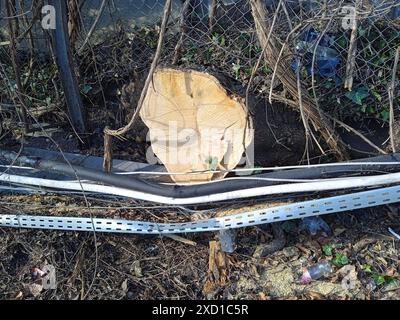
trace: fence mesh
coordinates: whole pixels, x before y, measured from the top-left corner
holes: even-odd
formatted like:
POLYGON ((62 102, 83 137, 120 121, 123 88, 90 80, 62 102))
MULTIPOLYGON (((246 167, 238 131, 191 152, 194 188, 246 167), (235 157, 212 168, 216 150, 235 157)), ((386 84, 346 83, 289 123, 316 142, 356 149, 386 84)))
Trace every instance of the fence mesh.
MULTIPOLYGON (((321 0, 264 0, 267 24, 273 29, 271 35, 284 48, 279 59, 288 61, 291 67, 288 72, 299 72, 303 86, 322 109, 343 120, 373 118, 386 122, 389 117, 389 103, 388 88, 391 84, 395 71, 397 88, 399 71, 394 70, 395 51, 400 45, 400 0, 341 1, 321 0), (352 78, 351 90, 345 87, 346 78, 352 78), (353 25, 356 29, 355 40, 351 41, 353 25)), ((92 116, 97 116, 102 106, 111 126, 119 126, 125 121, 119 107, 124 85, 134 82, 138 74, 146 74, 156 49, 164 0, 111 1, 91 0, 69 0, 69 32, 80 89, 89 110, 97 110, 92 116), (94 31, 88 38, 88 33, 97 19, 94 31), (81 48, 86 38, 89 44, 81 48)), ((251 8, 248 0, 174 0, 162 53, 161 64, 170 66, 203 68, 213 69, 235 79, 244 87, 248 85, 253 69, 262 53, 262 49, 258 41, 251 8)), ((0 95, 2 130, 11 131, 21 122, 14 110, 21 104, 16 95, 21 90, 30 115, 44 117, 47 123, 67 121, 64 97, 51 48, 49 32, 41 27, 43 0, 22 1, 2 0, 0 10, 0 62, 0 95), (22 87, 18 89, 17 78, 12 64, 9 26, 10 20, 6 7, 7 1, 16 8, 15 19, 11 19, 15 25, 17 57, 22 87)), ((284 96, 288 94, 277 79, 271 83, 275 66, 266 64, 262 58, 259 67, 255 72, 249 91, 267 98, 270 90, 284 96)), ((400 100, 398 93, 394 98, 394 104, 398 107, 400 100)), ((140 90, 140 85, 136 85, 134 92, 140 90)))

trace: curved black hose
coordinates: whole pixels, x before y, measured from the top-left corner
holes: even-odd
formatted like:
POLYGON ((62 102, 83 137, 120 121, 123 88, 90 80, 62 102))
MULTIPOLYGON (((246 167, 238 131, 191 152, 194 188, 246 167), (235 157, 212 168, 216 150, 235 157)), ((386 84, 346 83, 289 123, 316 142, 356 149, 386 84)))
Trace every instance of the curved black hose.
MULTIPOLYGON (((24 164, 41 170, 57 172, 75 178, 89 180, 110 185, 165 197, 180 198, 203 196, 211 194, 273 185, 282 183, 278 181, 258 180, 247 179, 223 180, 212 183, 186 186, 160 184, 156 182, 144 180, 136 177, 113 174, 78 166, 50 160, 44 160, 22 156, 17 159, 16 163, 24 164)), ((266 173, 252 176, 252 177, 263 178, 288 179, 304 179, 327 178, 336 177, 345 173, 351 173, 355 171, 362 171, 366 173, 371 170, 371 166, 365 165, 349 165, 345 166, 335 165, 331 165, 333 166, 305 168, 266 173)), ((400 162, 400 154, 387 155, 364 159, 353 160, 359 162, 400 162)), ((7 151, 0 150, 0 155, 10 160, 15 160, 15 153, 7 151)), ((374 165, 374 171, 379 170, 388 170, 387 165, 374 165)))
MULTIPOLYGON (((245 179, 223 180, 208 184, 202 184, 185 186, 160 184, 156 182, 144 180, 136 177, 119 175, 111 173, 106 173, 99 171, 78 166, 72 166, 63 163, 47 160, 41 160, 37 167, 44 170, 56 171, 77 178, 90 180, 107 184, 118 187, 130 189, 161 196, 180 198, 203 196, 215 193, 228 192, 245 189, 281 184, 282 182, 276 181, 245 179)), ((371 166, 365 165, 348 166, 334 166, 296 169, 256 175, 252 176, 259 178, 290 179, 305 179, 328 178, 336 177, 340 174, 359 172, 366 172, 370 171, 371 166)), ((400 154, 392 154, 392 155, 363 159, 362 162, 381 162, 386 161, 400 162, 400 154)), ((388 170, 387 166, 376 165, 373 170, 388 170)))
POLYGON ((52 37, 56 61, 58 67, 68 109, 72 124, 75 130, 78 134, 82 134, 86 133, 85 122, 85 117, 84 110, 75 74, 72 67, 73 66, 73 62, 68 35, 67 1, 49 0, 49 4, 55 8, 56 20, 56 26, 52 33, 52 37))

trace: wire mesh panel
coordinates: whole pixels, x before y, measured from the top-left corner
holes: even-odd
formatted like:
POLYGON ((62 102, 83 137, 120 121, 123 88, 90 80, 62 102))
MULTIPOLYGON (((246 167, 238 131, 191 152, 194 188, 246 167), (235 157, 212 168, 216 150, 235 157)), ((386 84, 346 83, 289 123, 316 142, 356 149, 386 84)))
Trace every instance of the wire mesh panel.
MULTIPOLYGON (((315 0, 267 0, 262 2, 266 9, 265 19, 272 35, 282 48, 277 61, 287 61, 290 65, 288 72, 299 73, 303 86, 320 107, 334 117, 353 120, 373 118, 385 123, 389 117, 389 100, 388 88, 393 84, 397 89, 398 81, 392 74, 399 75, 394 66, 396 50, 400 44, 400 3, 396 0, 347 1, 315 0)), ((102 114, 102 125, 119 126, 126 121, 121 103, 124 98, 131 109, 135 108, 145 75, 148 70, 156 49, 165 0, 134 0, 130 1, 92 0, 69 0, 68 5, 68 29, 74 62, 71 66, 76 72, 81 93, 89 114, 89 120, 102 114)), ((285 97, 289 95, 274 75, 275 66, 267 64, 261 57, 258 69, 252 71, 264 50, 259 43, 249 0, 173 0, 161 57, 161 64, 183 68, 212 69, 234 79, 245 88, 253 74, 250 92, 266 97, 273 92, 285 97)), ((16 131, 22 120, 14 108, 24 104, 30 116, 28 120, 33 127, 38 116, 47 123, 63 123, 68 127, 69 123, 64 103, 64 95, 55 64, 48 30, 43 29, 42 21, 46 14, 43 8, 47 3, 41 0, 27 1, 2 0, 1 5, 0 37, 1 79, 0 99, 3 131, 16 131), (18 70, 12 67, 9 21, 15 24, 15 41, 18 70), (10 18, 6 8, 8 2, 16 16, 10 18), (17 78, 21 79, 21 88, 17 88, 17 78), (17 94, 20 90, 23 101, 17 94)), ((396 94, 392 102, 397 106, 400 97, 396 94)), ((89 132, 98 129, 89 126, 89 132)))

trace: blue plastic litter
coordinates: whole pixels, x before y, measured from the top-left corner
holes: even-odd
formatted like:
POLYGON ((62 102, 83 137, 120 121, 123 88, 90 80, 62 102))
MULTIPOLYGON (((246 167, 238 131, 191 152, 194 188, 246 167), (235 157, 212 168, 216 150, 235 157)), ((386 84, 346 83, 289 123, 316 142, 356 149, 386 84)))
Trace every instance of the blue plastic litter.
POLYGON ((233 229, 228 229, 224 230, 219 231, 219 239, 222 251, 225 252, 229 253, 233 253, 236 247, 236 235, 237 231, 233 229))
POLYGON ((322 218, 318 216, 313 216, 315 217, 308 217, 303 219, 301 224, 300 227, 301 230, 306 230, 310 232, 313 235, 317 234, 320 231, 324 232, 328 235, 332 235, 332 231, 330 227, 322 218))
POLYGON ((333 36, 327 35, 323 35, 319 42, 318 46, 315 48, 316 43, 320 34, 312 29, 308 29, 301 37, 296 46, 296 53, 301 59, 297 58, 292 64, 293 71, 297 72, 301 60, 301 65, 306 68, 308 75, 312 75, 312 66, 314 51, 315 51, 314 73, 326 78, 336 78, 336 69, 341 61, 337 51, 333 47, 334 40, 333 36))

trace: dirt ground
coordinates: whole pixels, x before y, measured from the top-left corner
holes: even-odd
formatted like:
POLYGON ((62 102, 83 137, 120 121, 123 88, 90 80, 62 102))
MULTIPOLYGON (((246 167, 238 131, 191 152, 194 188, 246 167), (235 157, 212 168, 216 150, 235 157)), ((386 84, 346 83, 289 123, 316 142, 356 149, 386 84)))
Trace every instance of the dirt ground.
MULTIPOLYGON (((226 255, 222 281, 210 287, 209 255, 210 241, 217 239, 218 233, 185 234, 180 241, 166 237, 100 234, 73 232, 61 232, 0 228, 0 299, 229 299, 400 299, 399 242, 388 231, 389 226, 400 234, 400 211, 398 206, 383 206, 377 208, 323 216, 332 230, 332 235, 320 234, 312 235, 302 227, 302 222, 297 220, 280 223, 286 245, 265 257, 260 255, 274 238, 274 230, 270 225, 240 229, 237 238, 237 247, 234 253, 226 255), (326 277, 304 285, 299 280, 304 268, 323 260, 330 260, 334 270, 326 277), (31 278, 31 268, 35 266, 41 268, 47 264, 55 267, 57 289, 45 289, 31 278), (345 285, 342 280, 350 274, 352 280, 345 285)), ((83 52, 77 61, 80 88, 88 115, 88 133, 93 147, 83 151, 88 154, 103 156, 103 129, 107 124, 116 129, 127 123, 134 108, 127 110, 124 105, 135 106, 140 92, 141 80, 147 73, 157 34, 154 29, 141 29, 128 38, 126 33, 109 34, 111 38, 83 52)), ((135 203, 113 203, 99 203, 98 199, 89 199, 90 212, 80 199, 49 194, 18 197, 0 194, 0 213, 13 213, 89 215, 130 218, 163 221, 176 221, 187 218, 187 212, 174 208, 159 210, 135 203)), ((31 117, 42 124, 51 123, 58 131, 51 137, 61 145, 64 151, 80 152, 69 125, 56 68, 45 59, 30 73, 25 62, 23 72, 29 74, 30 80, 26 89, 26 96, 32 96, 31 117)), ((1 145, 18 150, 22 140, 27 145, 57 150, 45 136, 21 139, 21 127, 13 108, 1 113, 1 145)), ((135 132, 127 137, 127 144, 115 139, 114 157, 144 162, 146 145, 141 134, 135 132)), ((254 61, 222 61, 224 51, 217 48, 212 53, 214 63, 227 67, 226 73, 236 79, 248 80, 249 73, 233 71, 232 65, 240 64, 245 71, 254 61)), ((180 62, 182 67, 210 64, 208 56, 198 48, 185 51, 180 62), (196 54, 203 59, 198 61, 196 54)), ((266 87, 270 74, 266 70, 257 72, 253 91, 266 87)), ((173 53, 174 42, 168 42, 164 50, 173 53)), ((387 125, 381 124, 386 136, 379 137, 385 140, 387 136, 387 125)), ((0 92, 0 98, 7 95, 0 92)))
MULTIPOLYGON (((206 233, 181 235, 188 241, 183 242, 166 237, 100 234, 73 232, 61 232, 0 228, 0 299, 263 299, 400 299, 399 272, 399 241, 390 235, 388 227, 400 232, 399 207, 385 206, 377 208, 324 216, 332 231, 330 237, 323 233, 312 235, 301 227, 301 221, 296 220, 280 223, 286 243, 282 249, 264 257, 259 255, 273 238, 273 231, 269 225, 242 229, 238 231, 237 248, 234 253, 226 255, 226 277, 222 283, 216 283, 211 291, 205 287, 208 278, 209 242, 218 238, 216 233, 206 233), (329 260, 333 265, 333 272, 328 276, 305 285, 299 282, 304 268, 322 260, 329 260), (34 266, 42 267, 49 264, 54 265, 56 273, 56 289, 43 289, 38 281, 33 282, 30 269, 34 266), (350 286, 343 285, 343 278, 351 272, 350 286)), ((79 203, 65 197, 47 196, 27 196, 24 201, 22 196, 19 202, 29 204, 33 210, 35 204, 48 214, 75 212, 80 208, 79 203)), ((96 215, 143 218, 148 214, 146 209, 104 209, 94 209, 96 215)), ((176 219, 180 214, 177 209, 172 209, 158 219, 176 219)), ((10 199, 2 195, 1 200, 3 209, 10 199)))

